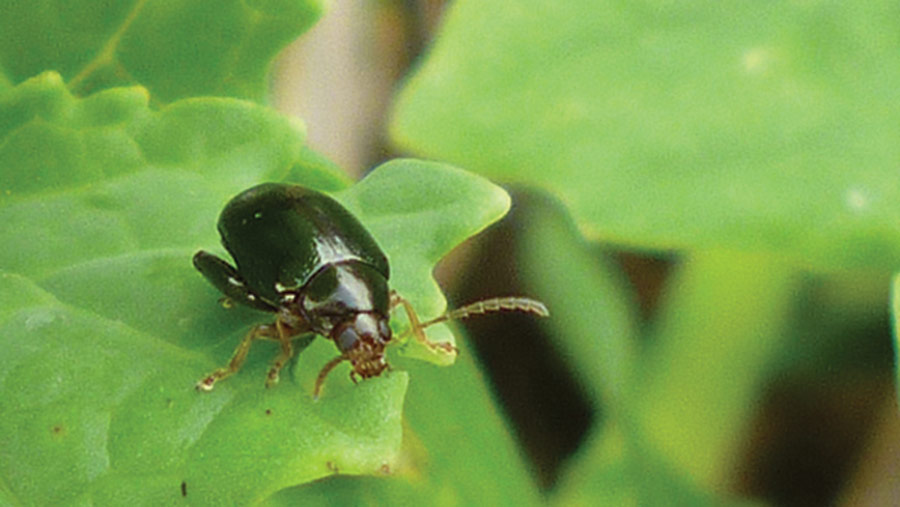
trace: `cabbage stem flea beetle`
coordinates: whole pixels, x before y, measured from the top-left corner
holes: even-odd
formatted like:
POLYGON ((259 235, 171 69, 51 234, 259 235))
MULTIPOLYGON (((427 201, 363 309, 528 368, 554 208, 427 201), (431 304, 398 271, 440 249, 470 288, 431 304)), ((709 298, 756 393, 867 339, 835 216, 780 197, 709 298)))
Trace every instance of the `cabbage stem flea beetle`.
POLYGON ((224 294, 226 300, 276 315, 274 323, 257 325, 240 342, 227 366, 217 369, 198 382, 197 390, 210 391, 216 382, 225 379, 240 369, 253 342, 262 339, 278 341, 280 349, 268 372, 266 386, 277 384, 281 369, 293 355, 293 340, 311 332, 334 341, 340 354, 324 366, 318 376, 314 390, 316 398, 328 373, 343 360, 351 362, 351 379, 376 377, 389 367, 384 356, 385 347, 393 341, 389 324, 390 312, 399 306, 406 312, 410 323, 408 334, 431 349, 451 353, 456 349, 448 344, 429 341, 424 332, 426 327, 442 322, 497 311, 518 311, 548 316, 547 308, 537 300, 515 297, 489 299, 465 306, 422 323, 410 303, 388 287, 389 269, 387 258, 367 230, 335 200, 319 192, 297 185, 265 183, 242 192, 227 204, 219 217, 218 228, 223 244, 234 260, 236 267, 205 251, 195 253, 193 264, 211 284, 224 294))

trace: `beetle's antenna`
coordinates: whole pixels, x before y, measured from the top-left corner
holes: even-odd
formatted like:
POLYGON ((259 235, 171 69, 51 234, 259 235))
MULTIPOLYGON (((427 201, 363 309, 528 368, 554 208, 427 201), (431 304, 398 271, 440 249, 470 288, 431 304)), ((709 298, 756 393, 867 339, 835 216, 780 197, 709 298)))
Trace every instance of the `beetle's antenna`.
POLYGON ((473 316, 504 311, 512 311, 530 313, 543 317, 549 317, 549 312, 545 305, 539 301, 528 298, 520 297, 498 297, 475 302, 447 312, 439 317, 423 322, 419 326, 420 330, 435 324, 452 320, 462 320, 473 316))
POLYGON ((338 365, 341 362, 346 359, 344 355, 341 355, 336 357, 327 363, 318 374, 313 393, 313 399, 317 401, 320 391, 325 379, 332 369, 338 365))

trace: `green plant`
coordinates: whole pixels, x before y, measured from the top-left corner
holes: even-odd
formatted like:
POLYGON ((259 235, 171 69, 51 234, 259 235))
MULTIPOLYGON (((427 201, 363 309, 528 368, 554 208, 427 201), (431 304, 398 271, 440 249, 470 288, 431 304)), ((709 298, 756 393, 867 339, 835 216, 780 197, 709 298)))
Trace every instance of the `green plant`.
MULTIPOLYGON (((310 393, 316 372, 334 352, 322 339, 311 345, 279 387, 263 393, 264 352, 253 353, 246 369, 209 395, 197 394, 192 385, 210 368, 225 361, 242 333, 267 317, 239 307, 228 311, 216 304, 217 295, 190 266, 190 257, 200 247, 221 251, 214 223, 223 204, 238 191, 262 180, 290 180, 333 192, 372 231, 393 262, 392 286, 410 299, 424 316, 440 314, 446 304, 429 272, 434 263, 457 243, 502 215, 510 204, 506 193, 482 179, 441 164, 404 159, 386 163, 352 188, 332 165, 303 146, 304 130, 300 123, 243 98, 264 100, 267 65, 276 50, 314 21, 321 7, 312 2, 137 2, 117 10, 90 3, 51 5, 55 12, 14 2, 0 3, 0 31, 5 34, 0 77, 0 239, 0 334, 4 350, 0 368, 0 497, 12 504, 90 503, 170 503, 183 496, 196 503, 257 502, 283 488, 337 473, 388 475, 399 461, 402 406, 409 378, 403 370, 353 387, 342 368, 327 385, 328 395, 314 403, 310 393), (73 14, 59 23, 55 8, 73 14)), ((453 376, 470 411, 488 411, 486 396, 466 361, 453 376)), ((483 430, 491 441, 507 441, 507 455, 513 451, 496 418, 483 430)), ((415 410, 441 412, 442 399, 420 402, 415 410)), ((453 340, 443 325, 430 335, 436 340, 453 340)), ((411 345, 403 353, 435 360, 411 345)))
MULTIPOLYGON (((242 371, 204 396, 192 388, 202 375, 225 362, 242 334, 269 316, 215 304, 219 296, 189 264, 200 247, 223 254, 215 229, 216 215, 229 197, 259 181, 293 181, 331 192, 369 228, 391 259, 393 287, 410 299, 424 317, 440 314, 446 304, 430 272, 444 253, 507 213, 508 194, 480 176, 443 164, 404 158, 385 163, 354 186, 325 158, 304 146, 304 126, 267 106, 268 70, 277 51, 313 24, 323 9, 317 0, 221 0, 149 2, 0 2, 0 448, 0 502, 11 504, 330 503, 527 504, 717 504, 726 493, 736 450, 768 382, 799 371, 826 375, 850 362, 845 322, 876 320, 890 273, 900 259, 900 196, 895 179, 896 7, 884 1, 865 6, 728 2, 722 4, 521 0, 456 0, 426 60, 400 91, 389 126, 394 142, 410 152, 443 160, 494 179, 526 186, 515 253, 524 287, 549 305, 553 317, 542 324, 593 405, 603 410, 551 491, 540 491, 465 341, 452 369, 413 343, 390 350, 394 373, 352 385, 345 364, 330 376, 321 401, 310 399, 315 375, 335 351, 319 338, 296 359, 275 389, 262 388, 271 348, 256 346, 242 371), (619 268, 596 250, 600 242, 645 251, 677 251, 682 258, 649 325, 643 325, 619 268)), ((428 330, 433 340, 454 340, 449 328, 428 330)))
POLYGON ((459 0, 450 8, 428 57, 399 94, 389 129, 404 150, 446 160, 495 179, 543 189, 554 195, 586 238, 647 252, 678 251, 681 259, 667 283, 658 312, 637 342, 630 296, 614 267, 600 263, 563 216, 552 221, 554 206, 536 206, 527 218, 521 257, 523 276, 555 314, 544 324, 608 417, 594 429, 551 497, 563 504, 600 498, 643 505, 702 501, 697 492, 728 493, 742 439, 767 387, 787 378, 816 377, 815 382, 841 382, 838 372, 862 367, 876 372, 890 363, 884 347, 878 361, 846 352, 867 347, 848 322, 879 322, 884 316, 888 274, 900 264, 900 197, 896 174, 896 85, 900 80, 896 59, 896 6, 886 1, 866 5, 720 3, 493 1, 459 0))

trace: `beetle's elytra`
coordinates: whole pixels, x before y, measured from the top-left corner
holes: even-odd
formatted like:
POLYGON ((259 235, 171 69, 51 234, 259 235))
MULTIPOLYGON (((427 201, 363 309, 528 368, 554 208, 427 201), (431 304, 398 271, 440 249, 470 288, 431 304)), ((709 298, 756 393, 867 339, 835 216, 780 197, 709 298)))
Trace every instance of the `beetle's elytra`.
POLYGON ((542 303, 526 298, 497 298, 474 303, 426 322, 420 322, 411 304, 389 288, 390 269, 386 256, 363 225, 336 201, 322 193, 298 185, 265 183, 244 191, 229 201, 219 217, 218 228, 224 246, 234 260, 235 265, 202 250, 194 255, 193 264, 227 299, 275 315, 275 322, 255 326, 239 344, 227 366, 216 370, 198 382, 197 389, 210 391, 216 382, 231 375, 240 369, 254 339, 269 339, 279 342, 281 347, 267 374, 266 387, 277 383, 280 371, 293 354, 293 340, 310 332, 332 340, 341 354, 325 365, 318 376, 314 392, 316 397, 327 374, 344 359, 352 364, 351 379, 358 375, 364 379, 379 375, 388 367, 384 354, 385 348, 393 340, 389 320, 392 309, 402 305, 409 318, 412 336, 432 349, 453 352, 454 348, 448 344, 430 342, 423 330, 434 323, 502 310, 521 311, 546 316, 548 312, 542 303))

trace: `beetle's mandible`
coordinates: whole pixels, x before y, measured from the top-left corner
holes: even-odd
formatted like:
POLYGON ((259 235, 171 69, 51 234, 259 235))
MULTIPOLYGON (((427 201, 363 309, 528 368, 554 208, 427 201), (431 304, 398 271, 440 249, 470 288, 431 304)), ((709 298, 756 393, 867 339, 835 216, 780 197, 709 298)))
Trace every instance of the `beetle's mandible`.
POLYGON ((299 185, 264 183, 244 191, 229 201, 219 217, 218 228, 224 246, 234 260, 235 266, 208 252, 198 251, 193 258, 193 264, 211 284, 224 294, 227 300, 276 315, 273 323, 257 325, 241 341, 227 366, 214 371, 198 382, 197 390, 210 391, 216 382, 238 372, 254 340, 263 339, 278 341, 280 349, 267 374, 266 387, 277 384, 281 369, 293 355, 293 340, 312 332, 333 341, 340 354, 321 369, 314 390, 316 398, 327 374, 343 360, 352 364, 351 378, 358 376, 364 379, 379 375, 389 367, 385 359, 385 347, 393 341, 389 324, 390 312, 401 305, 409 318, 411 334, 420 342, 433 349, 451 353, 456 350, 450 344, 430 342, 423 329, 436 323, 500 310, 521 311, 546 316, 548 311, 541 302, 519 297, 496 298, 474 303, 421 323, 411 304, 388 287, 390 270, 387 258, 373 238, 357 219, 337 202, 323 193, 299 185))

